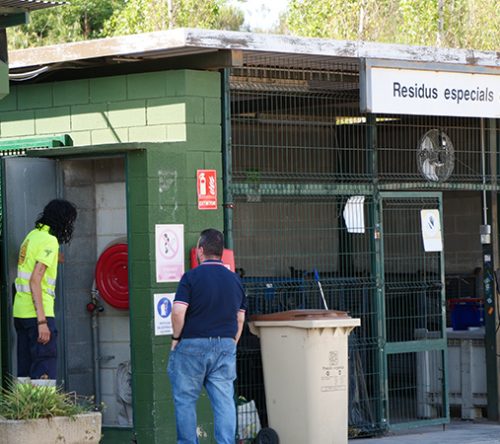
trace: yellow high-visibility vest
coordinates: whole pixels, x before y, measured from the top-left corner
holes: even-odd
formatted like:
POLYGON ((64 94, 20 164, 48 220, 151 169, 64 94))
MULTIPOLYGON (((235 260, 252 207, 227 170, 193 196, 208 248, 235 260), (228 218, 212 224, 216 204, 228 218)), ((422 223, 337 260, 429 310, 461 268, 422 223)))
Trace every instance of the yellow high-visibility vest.
POLYGON ((54 316, 55 287, 57 276, 59 245, 57 238, 49 233, 50 228, 46 225, 43 225, 39 228, 33 229, 26 237, 21 246, 19 256, 17 277, 15 281, 16 293, 13 309, 13 316, 19 318, 36 318, 37 316, 32 297, 29 282, 36 263, 37 261, 47 266, 41 283, 42 291, 42 298, 45 316, 50 317, 54 316))

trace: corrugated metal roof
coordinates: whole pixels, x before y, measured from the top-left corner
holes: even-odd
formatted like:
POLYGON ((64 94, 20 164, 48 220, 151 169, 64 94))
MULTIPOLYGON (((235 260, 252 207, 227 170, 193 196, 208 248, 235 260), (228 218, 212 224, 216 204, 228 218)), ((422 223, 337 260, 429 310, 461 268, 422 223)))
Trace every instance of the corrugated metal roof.
POLYGON ((0 0, 0 13, 4 9, 9 9, 9 8, 22 10, 27 11, 31 11, 50 7, 62 5, 68 3, 64 1, 35 0, 0 0))

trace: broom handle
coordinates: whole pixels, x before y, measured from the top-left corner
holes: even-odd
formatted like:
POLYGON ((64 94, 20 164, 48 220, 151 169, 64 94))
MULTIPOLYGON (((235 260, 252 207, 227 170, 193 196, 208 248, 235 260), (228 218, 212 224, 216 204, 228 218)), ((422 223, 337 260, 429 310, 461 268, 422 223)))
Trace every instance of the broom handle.
POLYGON ((319 273, 318 273, 317 269, 314 269, 314 274, 316 282, 317 281, 320 292, 325 309, 325 310, 329 310, 322 287, 319 277, 319 273))

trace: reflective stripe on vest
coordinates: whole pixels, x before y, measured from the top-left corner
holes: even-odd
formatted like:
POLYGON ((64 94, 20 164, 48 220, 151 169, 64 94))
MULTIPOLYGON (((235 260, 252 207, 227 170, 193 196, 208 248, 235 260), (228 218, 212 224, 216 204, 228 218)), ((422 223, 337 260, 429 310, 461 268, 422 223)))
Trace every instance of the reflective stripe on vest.
POLYGON ((32 318, 37 316, 36 310, 33 301, 32 287, 31 283, 40 281, 41 289, 41 297, 44 311, 46 316, 54 317, 54 305, 56 294, 55 287, 57 275, 57 256, 59 245, 56 237, 50 234, 50 228, 46 225, 35 228, 28 233, 23 242, 20 248, 17 266, 17 274, 15 282, 15 286, 17 293, 14 299, 13 308, 13 316, 19 318, 32 318), (37 263, 46 266, 43 275, 33 270, 37 270, 37 263))
MULTIPOLYGON (((16 291, 19 292, 30 293, 31 295, 31 289, 29 285, 20 284, 16 284, 16 291)), ((45 288, 45 293, 49 294, 50 296, 55 297, 55 289, 47 288, 46 290, 45 288)))
MULTIPOLYGON (((21 279, 25 279, 29 281, 30 279, 32 274, 23 271, 19 271, 17 277, 21 279)), ((54 279, 47 277, 46 278, 47 284, 51 285, 55 287, 56 282, 54 279)))

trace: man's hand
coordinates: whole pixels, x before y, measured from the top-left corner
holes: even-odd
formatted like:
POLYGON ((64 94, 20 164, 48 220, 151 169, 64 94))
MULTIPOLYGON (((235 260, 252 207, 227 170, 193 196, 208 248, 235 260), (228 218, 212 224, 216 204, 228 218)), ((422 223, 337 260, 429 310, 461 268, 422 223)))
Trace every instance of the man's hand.
POLYGON ((38 342, 44 345, 48 343, 50 339, 51 333, 47 324, 40 324, 42 325, 38 325, 38 342))
MULTIPOLYGON (((188 306, 182 303, 177 303, 174 301, 172 312, 172 338, 181 338, 182 331, 184 327, 186 313, 188 306)), ((176 339, 172 339, 171 350, 172 352, 177 346, 180 341, 176 339)))
POLYGON ((238 343, 242 333, 244 325, 245 319, 245 311, 241 310, 239 310, 237 314, 237 323, 238 327, 237 329, 237 333, 234 339, 237 345, 237 343, 238 343))

